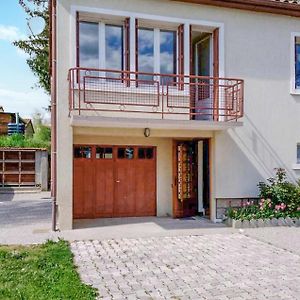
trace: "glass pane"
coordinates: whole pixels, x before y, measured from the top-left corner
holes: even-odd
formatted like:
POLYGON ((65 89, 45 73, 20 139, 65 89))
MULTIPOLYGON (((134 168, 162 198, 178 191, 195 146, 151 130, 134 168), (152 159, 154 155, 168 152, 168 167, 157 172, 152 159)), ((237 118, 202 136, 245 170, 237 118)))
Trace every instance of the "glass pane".
POLYGON ((134 149, 130 147, 126 147, 128 148, 118 148, 118 158, 121 159, 133 159, 134 157, 134 149))
MULTIPOLYGON (((176 74, 176 32, 172 31, 162 31, 161 29, 160 34, 160 72, 163 74, 176 74)), ((163 78, 162 77, 163 84, 167 81, 172 81, 175 79, 171 77, 163 78)))
MULTIPOLYGON (((154 30, 152 29, 138 29, 138 71, 140 72, 153 73, 154 71, 154 30)), ((153 76, 149 75, 145 75, 141 76, 140 74, 139 79, 144 80, 153 80, 153 76)))
MULTIPOLYGON (((107 25, 105 27, 105 37, 106 69, 115 70, 123 70, 123 26, 107 25)), ((107 76, 112 77, 119 77, 122 75, 115 73, 108 73, 107 76)))
POLYGON ((138 151, 138 158, 141 159, 152 159, 153 157, 153 148, 139 148, 138 151))
POLYGON ((90 147, 78 146, 80 147, 75 147, 74 150, 74 157, 77 158, 85 158, 90 159, 91 157, 91 147, 90 147))
POLYGON ((113 157, 113 150, 114 149, 110 148, 97 147, 96 150, 96 159, 112 159, 113 157))
POLYGON ((138 151, 138 158, 141 159, 145 159, 145 149, 143 148, 139 148, 138 151))
POLYGON ((295 56, 296 60, 295 63, 295 89, 300 88, 300 41, 297 41, 295 47, 295 56))
POLYGON ((146 158, 149 159, 153 159, 153 148, 150 148, 146 149, 146 158))
POLYGON ((99 68, 99 28, 98 23, 80 22, 79 25, 79 59, 80 67, 89 68, 99 68))
POLYGON ((196 75, 201 76, 210 76, 210 38, 208 38, 204 40, 197 45, 197 55, 198 59, 197 64, 198 64, 197 71, 198 71, 196 75))

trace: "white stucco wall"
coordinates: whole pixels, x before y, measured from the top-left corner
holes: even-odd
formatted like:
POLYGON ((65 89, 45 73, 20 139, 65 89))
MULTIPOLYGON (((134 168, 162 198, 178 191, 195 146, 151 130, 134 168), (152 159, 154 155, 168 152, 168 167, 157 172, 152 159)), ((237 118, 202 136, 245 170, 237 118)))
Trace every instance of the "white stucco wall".
POLYGON ((65 210, 58 221, 66 228, 71 226, 72 218, 69 214, 71 210, 72 164, 72 130, 69 125, 68 108, 67 72, 69 68, 74 67, 70 53, 76 49, 71 49, 70 19, 69 15, 71 3, 77 5, 127 11, 179 18, 210 21, 224 24, 224 76, 245 79, 245 115, 242 127, 216 133, 213 145, 214 180, 213 184, 215 197, 244 197, 257 195, 257 186, 258 181, 271 176, 275 167, 281 167, 286 168, 290 179, 295 180, 300 177, 300 172, 291 169, 296 160, 296 145, 300 140, 299 122, 300 118, 300 96, 294 96, 290 94, 290 33, 300 31, 300 19, 285 16, 231 9, 161 0, 129 0, 125 1, 115 0, 58 0, 58 7, 58 185, 58 202, 65 210))

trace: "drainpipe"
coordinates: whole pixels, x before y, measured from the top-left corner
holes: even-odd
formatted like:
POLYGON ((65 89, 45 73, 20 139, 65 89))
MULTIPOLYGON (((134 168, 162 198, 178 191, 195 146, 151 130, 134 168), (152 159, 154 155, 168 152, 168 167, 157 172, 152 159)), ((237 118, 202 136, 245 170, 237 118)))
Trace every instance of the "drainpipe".
POLYGON ((19 131, 19 113, 16 113, 16 120, 17 130, 17 134, 21 133, 19 131))
POLYGON ((57 90, 56 84, 57 78, 56 53, 56 0, 49 0, 49 7, 50 29, 50 46, 51 55, 50 53, 51 62, 50 60, 51 70, 51 128, 52 126, 51 133, 51 188, 52 210, 52 230, 55 231, 57 230, 56 222, 57 223, 56 217, 57 213, 57 202, 56 204, 57 188, 56 176, 57 172, 57 110, 56 112, 57 90))

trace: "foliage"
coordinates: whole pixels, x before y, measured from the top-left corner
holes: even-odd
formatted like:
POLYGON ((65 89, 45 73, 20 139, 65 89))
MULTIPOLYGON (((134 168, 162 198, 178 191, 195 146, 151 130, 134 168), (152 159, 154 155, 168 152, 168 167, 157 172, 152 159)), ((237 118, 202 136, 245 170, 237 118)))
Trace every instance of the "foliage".
POLYGON ((286 171, 280 168, 276 170, 276 176, 268 179, 267 183, 261 182, 258 184, 260 201, 258 205, 256 205, 252 202, 246 202, 242 208, 230 208, 227 212, 227 216, 233 219, 240 220, 261 219, 265 219, 285 217, 300 217, 300 181, 296 184, 287 181, 286 171))
MULTIPOLYGON (((6 147, 27 148, 45 148, 50 149, 50 141, 46 140, 40 139, 39 134, 36 138, 36 133, 33 138, 23 136, 23 135, 19 134, 15 134, 11 136, 0 136, 0 147, 6 147)), ((43 133, 43 135, 47 135, 45 134, 43 133)))
MULTIPOLYGON (((49 19, 48 4, 48 0, 19 0, 19 3, 25 11, 29 18, 41 17, 45 22, 45 26, 43 30, 40 34, 35 35, 31 33, 26 40, 22 40, 14 41, 13 44, 20 49, 26 53, 29 54, 29 58, 26 60, 28 65, 34 74, 38 79, 38 86, 42 88, 50 95, 50 85, 49 62, 49 19)), ((30 31, 32 30, 28 25, 30 31)))
POLYGON ((38 299, 42 300, 61 299, 95 299, 97 294, 95 289, 82 283, 76 270, 73 263, 73 257, 67 242, 61 240, 58 242, 49 241, 43 245, 18 247, 0 246, 0 299, 38 299))

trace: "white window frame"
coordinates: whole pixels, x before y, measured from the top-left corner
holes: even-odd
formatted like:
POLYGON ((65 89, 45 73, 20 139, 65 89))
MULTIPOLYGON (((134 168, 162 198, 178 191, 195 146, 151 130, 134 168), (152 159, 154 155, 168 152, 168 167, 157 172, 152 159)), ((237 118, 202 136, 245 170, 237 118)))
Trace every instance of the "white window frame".
POLYGON ((295 64, 295 48, 296 38, 300 38, 300 32, 293 32, 291 33, 290 52, 290 93, 296 95, 300 95, 300 88, 296 88, 296 83, 295 64))

